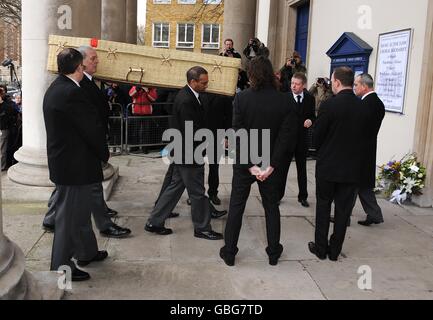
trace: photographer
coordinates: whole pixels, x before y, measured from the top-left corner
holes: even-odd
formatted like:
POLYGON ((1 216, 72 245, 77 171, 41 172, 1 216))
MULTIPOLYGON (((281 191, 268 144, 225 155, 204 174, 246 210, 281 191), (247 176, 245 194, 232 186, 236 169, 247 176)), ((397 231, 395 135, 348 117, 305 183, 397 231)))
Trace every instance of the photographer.
POLYGON ((224 51, 220 53, 220 56, 230 57, 234 58, 238 58, 241 59, 241 57, 240 53, 235 50, 234 47, 234 43, 232 39, 226 39, 224 42, 224 51))
POLYGON ((316 115, 318 115, 319 110, 321 103, 333 96, 330 80, 327 78, 318 78, 314 84, 313 84, 309 90, 310 94, 311 94, 315 97, 316 103, 315 107, 316 115))
POLYGON ((268 58, 270 53, 268 48, 257 38, 254 38, 250 39, 248 44, 246 48, 245 48, 243 52, 247 59, 250 60, 255 57, 258 56, 263 56, 267 58, 268 58))
POLYGON ((300 72, 306 74, 307 70, 305 66, 302 61, 302 59, 299 53, 295 51, 294 50, 292 57, 288 58, 285 65, 280 69, 281 79, 280 78, 281 86, 281 90, 282 92, 286 92, 290 91, 291 80, 293 75, 294 74, 300 72))
POLYGON ((15 109, 15 104, 7 94, 7 88, 5 85, 1 85, 0 88, 0 140, 1 162, 1 170, 3 171, 7 169, 8 165, 7 160, 8 142, 10 133, 10 129, 15 125, 17 118, 17 112, 15 109))

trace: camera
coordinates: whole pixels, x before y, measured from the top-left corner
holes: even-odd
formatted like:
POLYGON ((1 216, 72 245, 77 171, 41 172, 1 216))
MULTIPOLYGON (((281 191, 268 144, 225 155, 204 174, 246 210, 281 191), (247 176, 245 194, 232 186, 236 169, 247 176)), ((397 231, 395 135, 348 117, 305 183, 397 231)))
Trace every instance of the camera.
POLYGON ((326 83, 325 79, 323 78, 318 78, 317 80, 317 84, 320 85, 322 85, 326 83))
POLYGON ((295 58, 292 58, 290 61, 290 62, 292 65, 296 65, 297 61, 295 58))

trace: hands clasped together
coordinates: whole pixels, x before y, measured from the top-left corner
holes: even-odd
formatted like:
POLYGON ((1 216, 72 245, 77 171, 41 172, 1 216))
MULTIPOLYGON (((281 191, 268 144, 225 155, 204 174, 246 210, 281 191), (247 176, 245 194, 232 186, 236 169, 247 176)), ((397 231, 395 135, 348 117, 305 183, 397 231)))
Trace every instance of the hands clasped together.
POLYGON ((262 169, 257 166, 254 166, 249 169, 249 170, 252 175, 256 176, 256 178, 258 181, 263 182, 269 178, 272 174, 274 172, 274 168, 270 166, 267 169, 263 171, 262 169))

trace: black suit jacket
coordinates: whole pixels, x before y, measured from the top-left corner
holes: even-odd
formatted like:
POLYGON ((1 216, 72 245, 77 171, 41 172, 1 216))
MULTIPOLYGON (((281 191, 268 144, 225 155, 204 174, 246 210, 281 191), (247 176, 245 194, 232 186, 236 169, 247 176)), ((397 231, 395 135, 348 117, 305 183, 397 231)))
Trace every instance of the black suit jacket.
POLYGON ((365 129, 365 135, 367 139, 366 144, 366 156, 365 165, 363 166, 363 170, 361 182, 361 187, 370 188, 374 188, 376 184, 376 172, 377 138, 380 128, 385 115, 385 107, 383 103, 379 98, 376 93, 372 93, 365 98, 362 102, 364 110, 367 114, 368 120, 365 129))
POLYGON ((204 120, 205 120, 204 124, 206 128, 210 130, 215 132, 219 129, 224 129, 226 130, 232 127, 233 105, 233 97, 226 96, 209 93, 204 94, 204 120))
POLYGON ((84 74, 83 80, 79 83, 85 92, 92 105, 97 108, 97 111, 106 134, 108 134, 109 130, 108 121, 110 108, 108 103, 108 99, 101 89, 92 81, 84 74))
POLYGON ((366 114, 362 107, 361 100, 356 97, 352 90, 344 90, 334 97, 324 101, 319 111, 319 115, 315 125, 313 139, 318 151, 318 158, 316 166, 316 178, 332 182, 357 184, 360 182, 361 168, 364 161, 365 149, 365 137, 364 133, 366 122, 366 114))
POLYGON ((48 163, 51 181, 59 185, 86 185, 101 182, 103 177, 101 161, 108 162, 109 154, 102 126, 95 108, 86 97, 84 90, 67 77, 60 75, 50 86, 45 94, 43 105, 43 109, 47 138, 48 163))
POLYGON ((316 121, 315 106, 315 99, 308 91, 304 90, 304 98, 299 108, 297 101, 296 101, 291 90, 288 94, 291 107, 297 115, 298 123, 297 121, 298 133, 298 143, 302 143, 306 148, 306 138, 308 131, 304 126, 305 121, 309 119, 314 123, 316 121))
POLYGON ((180 90, 176 97, 173 107, 173 115, 172 122, 173 128, 179 130, 182 135, 182 161, 174 161, 175 164, 180 164, 198 166, 203 165, 203 163, 197 163, 194 158, 195 149, 203 142, 199 141, 195 142, 191 141, 191 137, 186 136, 186 122, 192 122, 193 126, 192 134, 194 135, 199 130, 205 128, 204 121, 204 106, 200 105, 200 104, 192 91, 188 86, 186 86, 180 90), (186 144, 192 144, 193 148, 192 152, 186 149, 186 144), (191 156, 193 161, 186 161, 187 159, 191 160, 191 156))
MULTIPOLYGON (((261 90, 255 91, 251 88, 237 94, 234 100, 233 130, 246 129, 249 137, 249 145, 251 142, 251 129, 257 129, 259 133, 259 140, 252 143, 258 144, 259 155, 261 155, 264 143, 261 138, 262 129, 270 129, 270 165, 276 168, 280 165, 280 161, 275 161, 277 152, 281 153, 276 146, 278 135, 283 122, 290 113, 290 108, 287 94, 282 93, 275 89, 269 86, 261 90)), ((248 152, 248 164, 242 164, 239 162, 240 150, 239 143, 237 143, 237 155, 236 166, 245 168, 249 168, 255 165, 262 166, 261 162, 259 163, 250 157, 250 152, 248 152)))

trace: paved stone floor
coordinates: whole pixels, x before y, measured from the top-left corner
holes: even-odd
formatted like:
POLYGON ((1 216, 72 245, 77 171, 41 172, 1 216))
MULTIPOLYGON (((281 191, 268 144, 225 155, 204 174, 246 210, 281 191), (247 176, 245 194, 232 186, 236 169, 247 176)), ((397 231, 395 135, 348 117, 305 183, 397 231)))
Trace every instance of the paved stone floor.
MULTIPOLYGON (((297 203, 297 188, 295 168, 291 168, 285 198, 281 206, 282 236, 284 252, 278 266, 272 267, 268 263, 265 251, 266 243, 264 216, 257 187, 253 187, 247 207, 239 244, 240 251, 236 259, 236 266, 231 268, 226 266, 218 255, 222 241, 213 242, 195 239, 185 194, 175 210, 181 213, 181 218, 168 221, 167 225, 174 229, 174 234, 166 237, 144 233, 143 228, 161 185, 166 168, 161 160, 128 156, 112 158, 112 163, 120 167, 120 177, 108 204, 121 212, 116 222, 133 230, 133 236, 127 239, 119 240, 100 238, 97 232, 100 249, 109 251, 109 257, 105 262, 92 264, 86 269, 92 276, 91 281, 73 284, 73 290, 65 294, 65 299, 281 299, 433 299, 433 209, 422 209, 411 206, 400 207, 381 199, 380 203, 387 223, 369 228, 359 226, 356 222, 365 217, 360 204, 356 204, 352 226, 348 231, 342 256, 338 262, 320 261, 308 252, 307 244, 314 237, 314 197, 310 195, 311 208, 305 209, 297 203), (365 291, 358 289, 358 268, 365 265, 372 269, 372 289, 365 291)), ((3 205, 5 233, 23 249, 27 260, 27 268, 31 271, 48 270, 51 251, 52 235, 43 231, 40 226, 46 207, 46 202, 18 203, 7 199, 3 205)), ((223 201, 222 208, 227 208, 231 187, 231 166, 224 166, 221 170, 221 182, 220 195, 223 201)), ((314 195, 314 160, 308 162, 309 193, 314 195)), ((213 221, 213 228, 221 233, 224 229, 225 219, 213 221)))

